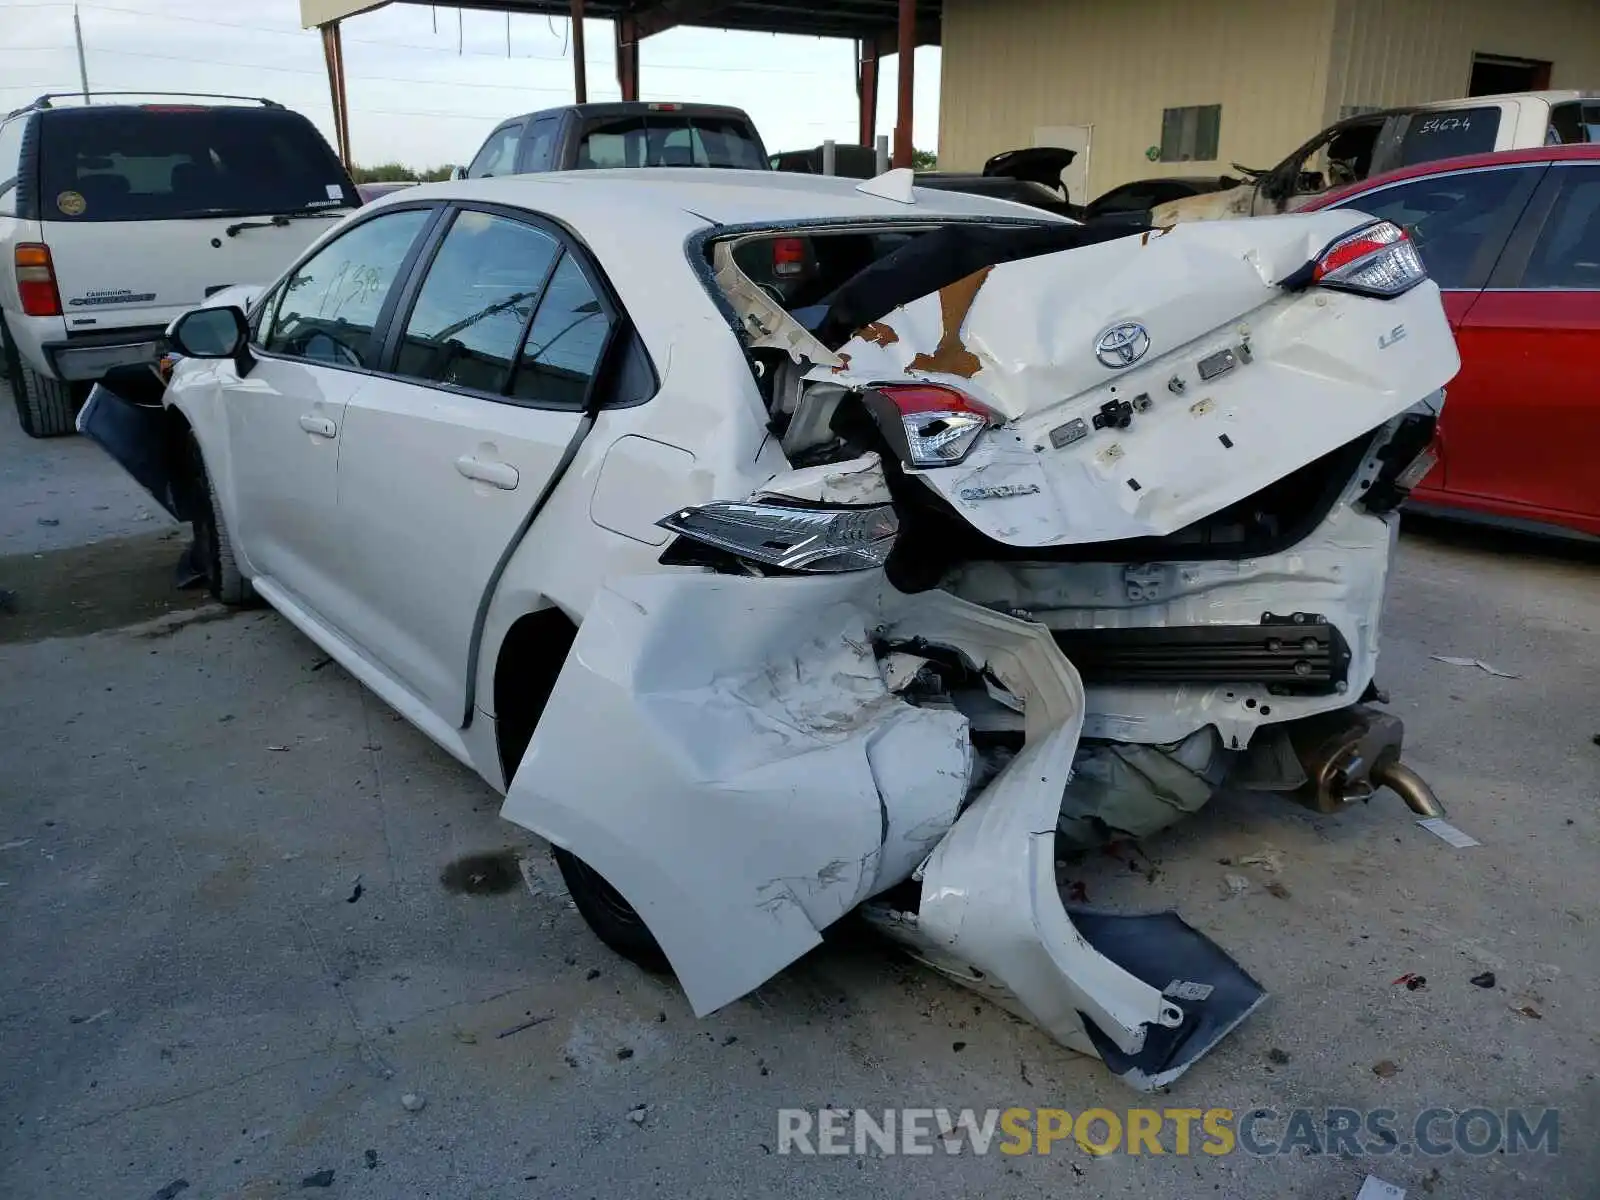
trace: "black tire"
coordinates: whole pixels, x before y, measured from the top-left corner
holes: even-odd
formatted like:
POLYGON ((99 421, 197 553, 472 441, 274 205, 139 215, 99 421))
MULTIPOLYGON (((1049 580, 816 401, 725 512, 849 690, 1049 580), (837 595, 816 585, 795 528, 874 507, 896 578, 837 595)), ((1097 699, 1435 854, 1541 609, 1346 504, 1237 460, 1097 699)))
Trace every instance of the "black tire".
POLYGON ((71 384, 45 378, 22 363, 2 318, 0 318, 0 353, 23 431, 30 437, 42 438, 66 435, 75 432, 75 408, 71 384))
POLYGON ((196 447, 194 457, 204 488, 197 489, 195 514, 192 525, 197 565, 204 574, 211 595, 225 605, 238 607, 251 604, 256 598, 249 580, 242 575, 212 482, 196 447))
POLYGON ((605 879, 579 858, 558 847, 552 847, 553 857, 579 913, 599 939, 616 952, 647 971, 664 974, 670 973, 671 967, 663 951, 639 915, 605 879))

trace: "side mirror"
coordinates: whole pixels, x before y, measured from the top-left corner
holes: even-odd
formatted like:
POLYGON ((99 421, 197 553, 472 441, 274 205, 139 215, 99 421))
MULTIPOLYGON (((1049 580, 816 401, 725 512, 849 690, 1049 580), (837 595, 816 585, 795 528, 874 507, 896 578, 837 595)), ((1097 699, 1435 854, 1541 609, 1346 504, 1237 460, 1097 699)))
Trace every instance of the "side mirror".
POLYGON ((243 375, 254 362, 248 351, 249 327, 244 313, 237 305, 193 309, 175 320, 168 329, 166 336, 173 349, 182 356, 203 359, 233 359, 243 375))
POLYGON ((451 178, 454 180, 465 180, 467 177, 467 171, 466 167, 458 165, 452 169, 451 178))

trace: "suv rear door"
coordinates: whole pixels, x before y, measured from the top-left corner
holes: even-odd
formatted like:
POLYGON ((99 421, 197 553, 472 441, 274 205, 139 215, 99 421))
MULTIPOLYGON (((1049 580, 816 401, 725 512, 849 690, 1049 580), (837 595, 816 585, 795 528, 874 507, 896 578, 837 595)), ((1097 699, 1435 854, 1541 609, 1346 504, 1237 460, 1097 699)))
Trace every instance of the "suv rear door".
POLYGON ((309 243, 360 202, 352 182, 315 127, 301 115, 274 107, 151 105, 49 110, 39 114, 39 184, 36 202, 44 240, 49 247, 69 333, 166 324, 222 286, 269 282, 309 243))

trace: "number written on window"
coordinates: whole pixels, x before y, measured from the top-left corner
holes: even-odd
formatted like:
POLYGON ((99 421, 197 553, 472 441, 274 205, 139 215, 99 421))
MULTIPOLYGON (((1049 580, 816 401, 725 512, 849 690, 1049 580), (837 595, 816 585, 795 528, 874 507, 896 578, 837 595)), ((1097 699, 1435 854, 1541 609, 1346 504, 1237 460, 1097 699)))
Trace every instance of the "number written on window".
POLYGON ((276 312, 261 343, 267 352, 339 366, 372 368, 380 349, 371 335, 388 293, 416 238, 431 214, 426 210, 405 210, 368 220, 335 239, 294 272, 281 288, 276 312))

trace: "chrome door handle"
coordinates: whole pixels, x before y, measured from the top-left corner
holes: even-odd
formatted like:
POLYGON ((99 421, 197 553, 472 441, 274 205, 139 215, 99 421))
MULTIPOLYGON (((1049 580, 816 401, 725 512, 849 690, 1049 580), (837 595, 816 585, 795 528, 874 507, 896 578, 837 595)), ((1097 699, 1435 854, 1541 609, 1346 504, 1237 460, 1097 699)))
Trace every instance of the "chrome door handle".
POLYGON ((515 490, 520 482, 519 472, 512 464, 490 460, 481 460, 468 454, 456 459, 455 465, 459 473, 466 478, 483 482, 503 490, 515 490))
POLYGON ((299 419, 299 425, 304 431, 322 437, 332 439, 336 434, 336 425, 331 419, 309 415, 302 415, 299 419))

